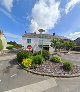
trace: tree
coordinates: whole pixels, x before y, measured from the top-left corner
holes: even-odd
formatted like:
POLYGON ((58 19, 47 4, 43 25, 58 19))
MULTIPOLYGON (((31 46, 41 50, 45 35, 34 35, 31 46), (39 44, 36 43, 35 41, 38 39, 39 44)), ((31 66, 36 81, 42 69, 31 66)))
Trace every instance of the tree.
POLYGON ((0 50, 4 49, 3 48, 2 40, 0 38, 0 50))
POLYGON ((51 40, 51 45, 54 49, 55 47, 55 53, 57 50, 57 48, 60 52, 60 48, 61 49, 63 44, 63 40, 58 38, 53 38, 53 40, 51 40))
POLYGON ((69 44, 69 51, 76 46, 76 43, 74 41, 70 41, 69 44))
POLYGON ((76 46, 76 43, 73 41, 66 41, 66 43, 65 41, 63 45, 64 49, 65 49, 69 51, 76 46))
POLYGON ((12 44, 10 45, 16 46, 18 44, 14 41, 15 42, 9 41, 11 42, 7 42, 7 44, 12 44))

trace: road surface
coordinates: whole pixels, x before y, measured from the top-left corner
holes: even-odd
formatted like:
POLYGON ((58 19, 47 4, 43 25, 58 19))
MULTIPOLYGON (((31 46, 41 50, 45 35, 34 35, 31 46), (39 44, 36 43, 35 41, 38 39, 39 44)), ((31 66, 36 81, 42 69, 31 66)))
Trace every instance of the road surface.
POLYGON ((40 76, 32 74, 22 69, 17 65, 16 61, 15 56, 11 55, 13 56, 5 57, 5 59, 0 58, 0 92, 80 92, 80 77, 74 78, 55 78, 44 76, 40 76))

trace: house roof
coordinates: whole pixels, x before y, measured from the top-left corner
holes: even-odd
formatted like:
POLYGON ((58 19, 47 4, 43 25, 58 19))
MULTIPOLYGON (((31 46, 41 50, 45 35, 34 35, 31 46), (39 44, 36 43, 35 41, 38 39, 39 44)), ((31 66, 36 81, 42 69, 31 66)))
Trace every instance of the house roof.
POLYGON ((22 36, 22 37, 35 38, 45 38, 50 39, 54 36, 47 34, 41 34, 31 33, 27 33, 22 36))
MULTIPOLYGON (((33 38, 41 38, 52 39, 53 37, 53 35, 47 34, 42 34, 30 33, 26 33, 21 37, 33 38)), ((60 38, 63 39, 68 39, 66 37, 55 35, 54 37, 60 38)))

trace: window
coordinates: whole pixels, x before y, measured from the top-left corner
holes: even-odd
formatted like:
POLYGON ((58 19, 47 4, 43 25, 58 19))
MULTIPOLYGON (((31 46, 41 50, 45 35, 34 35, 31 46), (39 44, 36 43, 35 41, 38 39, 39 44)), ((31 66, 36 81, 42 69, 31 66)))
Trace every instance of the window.
POLYGON ((31 39, 27 39, 27 43, 31 43, 31 39))

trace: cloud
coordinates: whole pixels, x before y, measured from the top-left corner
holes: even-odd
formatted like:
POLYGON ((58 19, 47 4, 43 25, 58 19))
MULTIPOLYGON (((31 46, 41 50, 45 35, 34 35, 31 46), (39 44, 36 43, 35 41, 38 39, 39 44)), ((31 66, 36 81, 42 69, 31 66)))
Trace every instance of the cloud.
POLYGON ((13 0, 0 0, 2 6, 9 12, 11 12, 13 5, 13 0))
POLYGON ((16 38, 21 39, 21 36, 10 33, 6 32, 4 32, 5 36, 13 38, 16 38))
POLYGON ((5 11, 4 9, 0 8, 0 11, 3 13, 8 17, 14 22, 19 24, 19 22, 18 22, 13 18, 11 14, 5 11))
POLYGON ((67 30, 63 33, 66 38, 66 36, 72 39, 76 39, 79 35, 73 36, 73 37, 70 35, 76 32, 79 32, 80 28, 80 17, 77 17, 76 19, 72 24, 68 30, 67 30))
POLYGON ((68 13, 74 8, 76 4, 80 3, 80 0, 71 0, 66 4, 65 11, 66 15, 68 13))
POLYGON ((80 32, 73 32, 75 33, 70 33, 67 37, 73 40, 78 39, 76 38, 80 37, 80 32))
POLYGON ((38 32, 38 29, 42 28, 42 29, 46 30, 47 33, 49 29, 50 30, 54 28, 61 16, 60 11, 60 7, 59 9, 60 4, 61 3, 55 0, 39 0, 34 6, 32 10, 32 18, 30 28, 31 26, 31 31, 34 32, 38 32))

